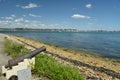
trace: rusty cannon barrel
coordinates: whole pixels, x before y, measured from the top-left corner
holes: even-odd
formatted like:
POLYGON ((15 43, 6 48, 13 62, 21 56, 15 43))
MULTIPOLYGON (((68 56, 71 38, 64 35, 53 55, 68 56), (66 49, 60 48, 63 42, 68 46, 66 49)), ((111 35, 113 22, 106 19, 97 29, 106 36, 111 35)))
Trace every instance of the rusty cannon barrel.
POLYGON ((12 66, 18 65, 17 64, 25 59, 30 59, 41 52, 46 51, 46 47, 44 46, 41 47, 33 51, 31 51, 31 52, 21 56, 14 59, 9 60, 7 65, 5 65, 5 68, 9 68, 7 67, 12 68, 12 66))

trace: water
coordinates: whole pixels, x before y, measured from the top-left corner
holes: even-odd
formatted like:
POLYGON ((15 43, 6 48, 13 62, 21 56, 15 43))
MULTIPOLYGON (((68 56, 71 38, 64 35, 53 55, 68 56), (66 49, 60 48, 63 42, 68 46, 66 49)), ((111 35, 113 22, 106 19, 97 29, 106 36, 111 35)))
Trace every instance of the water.
POLYGON ((53 44, 59 46, 63 47, 77 50, 81 50, 95 53, 105 57, 117 59, 120 59, 120 32, 75 32, 77 33, 73 32, 49 32, 33 31, 0 31, 0 33, 4 33, 11 34, 19 36, 21 36, 29 38, 40 41, 47 43, 53 44))

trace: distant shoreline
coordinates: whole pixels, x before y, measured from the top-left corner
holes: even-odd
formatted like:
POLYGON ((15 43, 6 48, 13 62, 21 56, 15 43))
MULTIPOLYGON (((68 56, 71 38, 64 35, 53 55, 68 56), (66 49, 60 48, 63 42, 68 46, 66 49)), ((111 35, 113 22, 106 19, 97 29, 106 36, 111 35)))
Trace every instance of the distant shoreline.
POLYGON ((39 29, 25 28, 0 28, 0 31, 4 31, 2 30, 7 31, 23 31, 21 30, 26 31, 42 31, 45 32, 43 31, 50 32, 120 32, 120 30, 85 30, 71 29, 39 29))

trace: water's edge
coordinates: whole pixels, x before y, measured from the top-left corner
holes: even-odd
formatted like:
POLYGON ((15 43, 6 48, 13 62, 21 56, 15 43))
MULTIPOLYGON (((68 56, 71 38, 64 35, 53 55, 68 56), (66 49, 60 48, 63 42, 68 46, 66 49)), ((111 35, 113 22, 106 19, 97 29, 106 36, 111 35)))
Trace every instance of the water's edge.
POLYGON ((120 59, 120 45, 117 44, 120 44, 120 33, 116 32, 111 32, 113 33, 107 32, 109 33, 101 32, 102 33, 98 32, 99 33, 92 32, 88 32, 90 33, 86 32, 76 33, 68 32, 64 33, 56 32, 47 32, 31 31, 8 31, 6 32, 2 31, 2 33, 9 34, 17 36, 21 36, 31 39, 39 41, 52 45, 54 45, 58 47, 64 47, 66 49, 71 49, 76 51, 80 51, 89 52, 87 53, 98 55, 104 57, 116 59, 120 59))

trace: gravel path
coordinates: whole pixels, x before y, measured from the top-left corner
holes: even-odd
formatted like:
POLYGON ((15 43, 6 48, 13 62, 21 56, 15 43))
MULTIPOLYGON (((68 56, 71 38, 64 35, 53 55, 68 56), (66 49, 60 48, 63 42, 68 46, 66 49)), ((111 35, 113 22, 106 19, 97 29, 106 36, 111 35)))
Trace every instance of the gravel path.
MULTIPOLYGON (((1 67, 6 64, 7 64, 7 63, 10 58, 10 57, 5 54, 4 49, 4 41, 5 35, 1 34, 0 35, 0 73, 1 71, 1 67)), ((0 77, 0 80, 6 80, 2 77, 0 77)))

